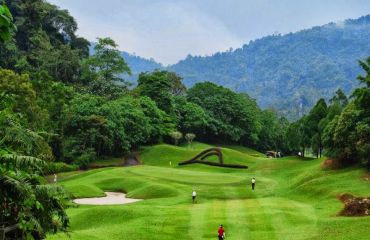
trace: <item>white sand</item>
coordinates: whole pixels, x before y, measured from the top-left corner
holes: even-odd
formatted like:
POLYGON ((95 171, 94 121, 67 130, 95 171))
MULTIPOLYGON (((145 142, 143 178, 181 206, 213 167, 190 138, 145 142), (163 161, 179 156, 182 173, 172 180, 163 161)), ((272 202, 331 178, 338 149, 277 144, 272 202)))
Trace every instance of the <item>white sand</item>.
POLYGON ((89 205, 116 205, 132 203, 135 202, 143 200, 141 199, 134 199, 126 198, 126 194, 121 193, 117 192, 105 192, 106 196, 105 197, 91 198, 86 198, 76 199, 72 201, 78 204, 89 205))

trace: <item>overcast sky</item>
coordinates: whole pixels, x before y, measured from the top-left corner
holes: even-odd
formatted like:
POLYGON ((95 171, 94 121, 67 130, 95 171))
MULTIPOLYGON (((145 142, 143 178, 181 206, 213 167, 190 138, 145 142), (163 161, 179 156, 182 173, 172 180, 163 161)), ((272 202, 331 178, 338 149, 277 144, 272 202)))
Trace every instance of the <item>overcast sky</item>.
POLYGON ((196 55, 210 55, 215 52, 240 47, 251 40, 275 33, 286 33, 351 18, 357 18, 364 15, 370 14, 370 0, 92 0, 48 0, 64 9, 68 9, 78 22, 79 26, 78 34, 93 42, 98 37, 111 37, 119 44, 120 49, 147 58, 152 58, 164 64, 172 64, 185 57, 189 54, 196 55))

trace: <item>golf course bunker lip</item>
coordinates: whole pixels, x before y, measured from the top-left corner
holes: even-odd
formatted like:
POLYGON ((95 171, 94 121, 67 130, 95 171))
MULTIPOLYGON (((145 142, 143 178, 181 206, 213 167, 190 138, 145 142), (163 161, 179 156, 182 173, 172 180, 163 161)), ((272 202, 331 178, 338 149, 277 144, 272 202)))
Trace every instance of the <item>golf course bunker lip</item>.
POLYGON ((142 199, 138 199, 126 198, 126 194, 118 192, 105 192, 106 196, 105 197, 87 198, 74 199, 73 202, 78 204, 85 205, 119 205, 132 203, 140 201, 142 201, 142 199))

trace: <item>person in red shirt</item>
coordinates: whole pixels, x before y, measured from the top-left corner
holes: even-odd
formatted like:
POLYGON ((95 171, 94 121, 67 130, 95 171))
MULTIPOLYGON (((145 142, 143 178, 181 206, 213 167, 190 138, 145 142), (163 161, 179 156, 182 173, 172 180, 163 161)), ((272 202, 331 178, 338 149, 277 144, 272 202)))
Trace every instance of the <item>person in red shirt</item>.
POLYGON ((222 224, 221 224, 218 230, 218 238, 219 240, 223 240, 225 237, 225 232, 222 224))

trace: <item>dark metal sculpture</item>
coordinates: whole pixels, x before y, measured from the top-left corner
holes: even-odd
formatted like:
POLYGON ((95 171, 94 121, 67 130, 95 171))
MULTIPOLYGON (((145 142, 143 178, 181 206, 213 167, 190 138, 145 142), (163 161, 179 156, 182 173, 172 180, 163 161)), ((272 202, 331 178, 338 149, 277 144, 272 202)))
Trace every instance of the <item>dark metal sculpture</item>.
POLYGON ((198 163, 214 166, 224 167, 231 168, 248 168, 247 166, 238 164, 225 164, 224 162, 223 155, 221 150, 222 149, 217 147, 215 148, 210 148, 205 150, 198 154, 193 158, 179 163, 179 165, 184 165, 198 163), (217 156, 220 163, 208 161, 205 159, 211 156, 217 156))

